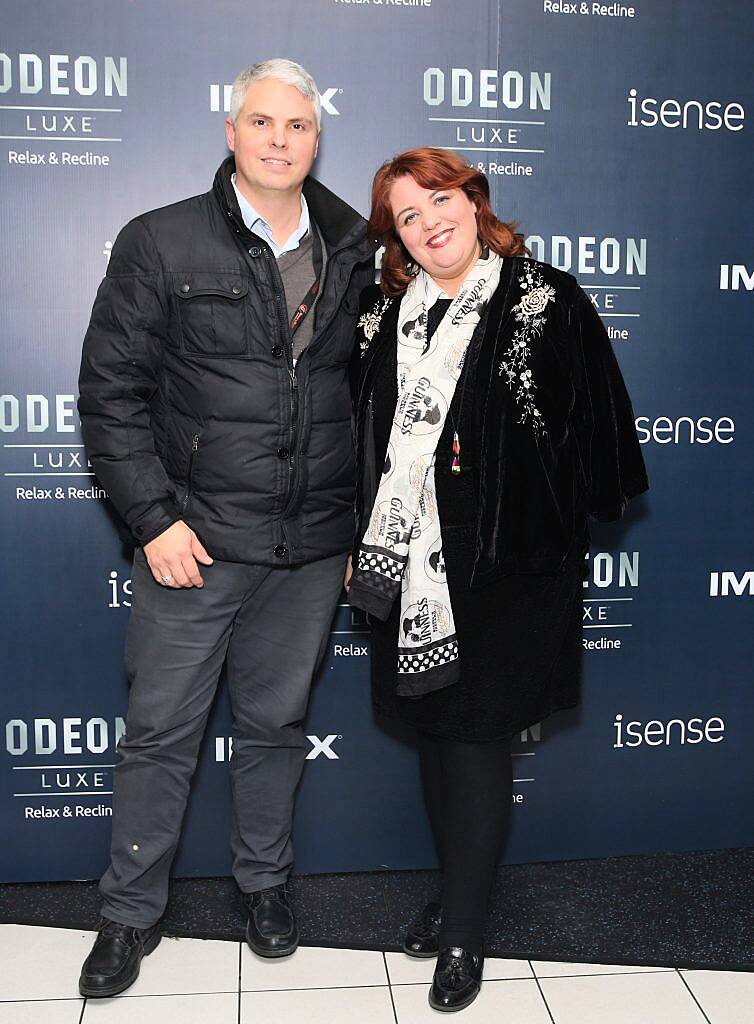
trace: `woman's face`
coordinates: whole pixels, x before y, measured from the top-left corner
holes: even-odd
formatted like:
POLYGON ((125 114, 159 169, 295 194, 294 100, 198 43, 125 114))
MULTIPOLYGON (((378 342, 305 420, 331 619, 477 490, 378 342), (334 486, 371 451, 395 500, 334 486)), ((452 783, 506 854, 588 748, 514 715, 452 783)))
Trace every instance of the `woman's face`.
POLYGON ((409 175, 397 179, 392 186, 389 198, 397 233, 414 261, 436 280, 461 284, 469 268, 476 260, 478 252, 477 227, 474 204, 462 189, 424 189, 409 175))

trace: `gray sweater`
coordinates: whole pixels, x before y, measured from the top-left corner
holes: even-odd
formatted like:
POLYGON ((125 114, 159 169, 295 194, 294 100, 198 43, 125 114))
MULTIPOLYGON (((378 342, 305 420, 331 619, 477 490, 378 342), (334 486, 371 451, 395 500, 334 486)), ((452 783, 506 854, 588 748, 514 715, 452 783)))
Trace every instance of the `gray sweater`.
MULTIPOLYGON (((315 275, 313 259, 313 231, 320 231, 312 220, 311 227, 296 249, 285 253, 276 260, 284 285, 289 322, 292 318, 298 306, 305 297, 314 281, 315 275)), ((322 276, 318 293, 314 300, 314 304, 294 335, 293 342, 293 357, 297 360, 312 338, 317 302, 322 291, 326 266, 326 254, 324 241, 319 233, 322 256, 322 276)))

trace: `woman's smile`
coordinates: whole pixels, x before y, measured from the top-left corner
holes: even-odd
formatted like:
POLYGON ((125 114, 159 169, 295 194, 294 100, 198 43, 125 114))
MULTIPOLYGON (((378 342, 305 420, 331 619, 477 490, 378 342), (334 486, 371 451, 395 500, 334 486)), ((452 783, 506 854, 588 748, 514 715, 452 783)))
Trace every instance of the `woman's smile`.
POLYGON ((448 228, 430 237, 425 244, 428 248, 436 249, 444 247, 450 240, 454 229, 452 228, 448 228))

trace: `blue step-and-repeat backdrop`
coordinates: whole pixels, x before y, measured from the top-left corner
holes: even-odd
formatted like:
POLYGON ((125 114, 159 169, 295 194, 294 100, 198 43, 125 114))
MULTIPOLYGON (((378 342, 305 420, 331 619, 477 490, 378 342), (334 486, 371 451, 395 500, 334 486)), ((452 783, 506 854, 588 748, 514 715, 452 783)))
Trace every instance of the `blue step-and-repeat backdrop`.
MULTIPOLYGON (((754 845, 754 701, 751 606, 754 583, 751 486, 754 273, 752 181, 754 9, 742 0, 635 0, 631 4, 532 0, 164 0, 102 5, 83 0, 30 0, 5 13, 0 39, 1 295, 0 499, 3 656, 0 692, 0 878, 7 881, 99 877, 107 861, 113 762, 127 704, 122 648, 129 607, 130 558, 118 540, 107 498, 86 464, 75 404, 81 341, 117 230, 135 214, 208 189, 225 152, 223 126, 231 81, 242 66, 272 56, 290 56, 312 70, 323 97, 323 136, 315 174, 364 214, 377 165, 404 148, 427 144, 452 148, 488 173, 497 214, 520 222, 534 256, 574 273, 604 319, 633 400, 651 487, 616 525, 595 525, 584 590, 583 706, 554 716, 514 739, 514 819, 504 856, 507 863, 754 845)), ((377 726, 369 709, 369 627, 342 605, 307 719, 310 749, 296 817, 297 871, 313 872, 433 865, 411 736, 377 726)), ((175 873, 222 874, 229 870, 228 702, 222 693, 206 736, 175 873)))

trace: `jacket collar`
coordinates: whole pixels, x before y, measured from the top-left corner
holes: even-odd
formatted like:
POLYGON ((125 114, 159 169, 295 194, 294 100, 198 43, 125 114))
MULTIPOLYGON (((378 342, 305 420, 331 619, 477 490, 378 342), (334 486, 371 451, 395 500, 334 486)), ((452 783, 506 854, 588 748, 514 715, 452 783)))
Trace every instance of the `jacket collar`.
MULTIPOLYGON (((359 252, 357 258, 366 258, 376 250, 377 243, 366 238, 366 220, 356 211, 311 175, 304 180, 303 191, 311 216, 319 227, 330 255, 341 248, 358 246, 359 252)), ((230 176, 235 172, 235 158, 231 155, 225 159, 216 172, 213 184, 213 192, 225 215, 232 221, 234 227, 246 230, 230 176)))

